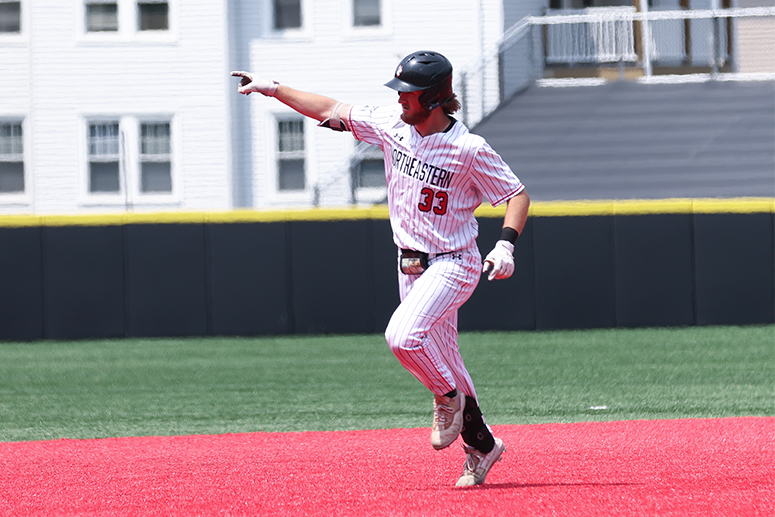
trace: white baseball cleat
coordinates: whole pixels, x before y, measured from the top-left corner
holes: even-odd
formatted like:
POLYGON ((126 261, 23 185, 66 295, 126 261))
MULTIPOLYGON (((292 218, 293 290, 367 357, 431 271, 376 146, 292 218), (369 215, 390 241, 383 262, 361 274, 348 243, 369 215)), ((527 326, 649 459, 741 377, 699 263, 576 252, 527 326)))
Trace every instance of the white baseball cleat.
POLYGON ((431 443, 434 449, 439 450, 446 448, 454 442, 462 430, 463 422, 463 412, 465 405, 465 395, 459 391, 455 397, 448 397, 441 395, 435 395, 434 404, 434 415, 431 436, 431 443))
POLYGON ((495 444, 493 448, 489 453, 485 454, 470 446, 463 445, 463 448, 467 455, 464 465, 464 470, 463 474, 455 485, 459 487, 466 486, 471 486, 483 484, 488 473, 491 468, 496 462, 501 460, 501 454, 507 450, 501 439, 495 437, 495 444))

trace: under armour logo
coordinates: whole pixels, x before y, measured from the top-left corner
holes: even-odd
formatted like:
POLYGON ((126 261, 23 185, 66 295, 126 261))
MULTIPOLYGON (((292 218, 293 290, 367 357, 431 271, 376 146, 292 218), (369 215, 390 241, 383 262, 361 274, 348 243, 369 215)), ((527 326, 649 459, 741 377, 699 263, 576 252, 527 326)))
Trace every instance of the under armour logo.
POLYGON ((403 136, 399 134, 395 134, 394 137, 394 138, 400 142, 403 141, 403 136))

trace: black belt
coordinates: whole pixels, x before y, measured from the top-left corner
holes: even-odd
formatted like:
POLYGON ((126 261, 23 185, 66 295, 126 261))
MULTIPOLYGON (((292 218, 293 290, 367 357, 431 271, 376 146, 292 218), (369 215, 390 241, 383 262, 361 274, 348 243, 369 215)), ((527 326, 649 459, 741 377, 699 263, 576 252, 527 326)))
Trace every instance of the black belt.
MULTIPOLYGON (((428 253, 407 249, 402 249, 401 252, 401 261, 400 259, 401 270, 404 274, 413 275, 418 275, 423 273, 428 267, 428 263, 430 256, 428 253)), ((434 258, 453 253, 452 251, 448 252, 444 252, 433 255, 434 258)))
MULTIPOLYGON (((409 249, 401 249, 402 255, 409 255, 416 254, 417 257, 421 256, 425 256, 426 258, 430 258, 430 254, 409 249)), ((435 258, 440 256, 447 255, 453 253, 453 251, 444 252, 435 254, 432 258, 435 258)))

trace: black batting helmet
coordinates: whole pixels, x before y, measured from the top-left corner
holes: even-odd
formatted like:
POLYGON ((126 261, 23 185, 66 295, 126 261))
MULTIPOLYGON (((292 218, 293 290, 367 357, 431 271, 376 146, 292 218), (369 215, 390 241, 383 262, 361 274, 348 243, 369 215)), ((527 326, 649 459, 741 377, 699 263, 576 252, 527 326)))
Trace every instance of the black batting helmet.
POLYGON ((423 91, 419 99, 420 104, 429 111, 434 109, 452 98, 452 66, 449 60, 439 53, 431 51, 417 51, 403 58, 396 70, 393 78, 384 85, 401 92, 423 91))

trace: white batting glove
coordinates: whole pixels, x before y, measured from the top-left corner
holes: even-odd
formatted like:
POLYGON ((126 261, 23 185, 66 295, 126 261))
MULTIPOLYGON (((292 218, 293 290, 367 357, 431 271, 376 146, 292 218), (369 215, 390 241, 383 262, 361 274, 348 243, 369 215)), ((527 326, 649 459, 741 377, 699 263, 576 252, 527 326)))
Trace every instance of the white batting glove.
POLYGON ((488 278, 489 282, 495 279, 504 279, 510 277, 513 273, 515 268, 513 256, 514 244, 506 240, 499 240, 491 252, 486 256, 483 266, 483 273, 489 273, 488 278))
POLYGON ((254 75, 248 72, 240 71, 232 71, 231 76, 242 78, 237 91, 242 94, 249 95, 250 93, 257 92, 269 97, 273 97, 279 85, 276 81, 271 81, 254 75))

